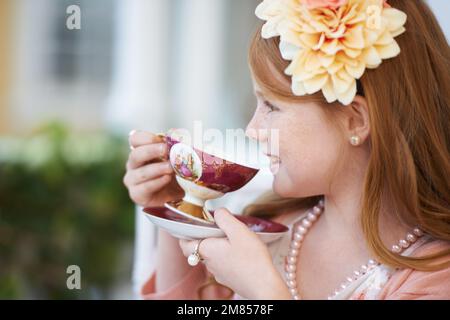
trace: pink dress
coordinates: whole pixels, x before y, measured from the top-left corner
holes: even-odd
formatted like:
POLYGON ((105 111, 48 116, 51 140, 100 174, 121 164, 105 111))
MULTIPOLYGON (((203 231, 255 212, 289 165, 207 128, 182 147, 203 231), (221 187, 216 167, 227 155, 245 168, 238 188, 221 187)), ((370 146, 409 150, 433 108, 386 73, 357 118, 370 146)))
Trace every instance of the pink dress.
MULTIPOLYGON (((333 299, 350 300, 398 300, 421 299, 450 299, 450 267, 438 271, 424 272, 410 269, 396 270, 384 265, 379 265, 353 283, 333 299)), ((188 273, 183 280, 165 292, 155 292, 156 276, 155 272, 142 288, 141 292, 143 299, 172 300, 192 300, 203 299, 207 300, 220 299, 242 299, 227 288, 217 285, 206 285, 212 278, 203 265, 199 264, 188 273)), ((448 248, 450 244, 442 241, 433 241, 425 236, 403 253, 405 255, 425 255, 448 248)), ((268 246, 273 258, 274 265, 283 276, 284 259, 289 248, 291 234, 287 233, 286 235, 268 246)), ((293 222, 286 225, 292 226, 293 222)))

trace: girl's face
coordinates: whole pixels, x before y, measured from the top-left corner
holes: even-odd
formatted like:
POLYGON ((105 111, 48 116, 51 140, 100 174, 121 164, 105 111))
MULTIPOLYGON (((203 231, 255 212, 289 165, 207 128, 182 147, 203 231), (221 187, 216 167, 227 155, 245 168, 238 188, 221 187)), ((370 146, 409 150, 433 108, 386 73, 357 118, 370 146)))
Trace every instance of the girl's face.
POLYGON ((251 138, 256 139, 263 143, 267 144, 267 153, 271 161, 271 170, 274 175, 273 189, 275 193, 283 197, 305 197, 326 194, 332 182, 331 180, 334 175, 338 159, 343 150, 341 150, 343 136, 337 126, 328 121, 321 107, 315 103, 289 103, 265 98, 256 84, 255 86, 255 94, 257 98, 257 106, 254 115, 247 128, 247 135, 251 138))

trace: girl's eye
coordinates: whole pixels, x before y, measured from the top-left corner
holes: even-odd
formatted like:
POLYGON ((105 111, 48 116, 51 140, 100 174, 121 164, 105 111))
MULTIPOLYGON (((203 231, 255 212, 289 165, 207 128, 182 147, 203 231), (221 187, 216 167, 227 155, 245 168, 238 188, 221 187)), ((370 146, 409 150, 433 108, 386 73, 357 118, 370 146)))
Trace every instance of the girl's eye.
POLYGON ((276 107, 269 102, 268 101, 264 101, 264 105, 270 110, 269 112, 277 111, 280 109, 276 107))

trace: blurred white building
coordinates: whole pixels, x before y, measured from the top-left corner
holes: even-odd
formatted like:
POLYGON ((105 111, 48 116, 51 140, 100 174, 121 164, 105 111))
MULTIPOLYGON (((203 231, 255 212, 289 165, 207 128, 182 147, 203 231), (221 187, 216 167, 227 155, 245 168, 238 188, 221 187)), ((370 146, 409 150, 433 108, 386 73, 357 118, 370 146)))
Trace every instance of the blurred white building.
MULTIPOLYGON (((259 0, 7 0, 1 0, 1 27, 2 47, 0 61, 2 68, 0 83, 0 130, 5 131, 6 127, 16 133, 24 132, 46 120, 60 119, 82 130, 110 129, 123 133, 135 128, 158 131, 173 127, 190 127, 193 120, 202 120, 206 127, 224 128, 243 127, 250 116, 253 106, 253 100, 247 62, 247 51, 249 39, 258 22, 254 15, 254 10, 259 0), (66 7, 75 4, 80 5, 82 17, 81 30, 67 30, 66 25, 66 7)), ((428 0, 450 38, 450 21, 445 17, 450 10, 449 1, 428 0)))
POLYGON ((81 130, 110 129, 124 133, 134 128, 157 131, 176 126, 189 126, 193 120, 201 119, 208 126, 219 128, 242 126, 251 113, 252 103, 251 85, 246 60, 247 42, 256 26, 256 19, 253 14, 257 1, 212 0, 3 0, 2 5, 8 9, 9 25, 7 29, 11 61, 11 67, 8 79, 11 83, 10 96, 2 109, 9 108, 10 129, 17 133, 26 131, 44 121, 59 119, 81 130), (75 3, 81 7, 81 30, 67 30, 66 25, 66 7, 75 3))

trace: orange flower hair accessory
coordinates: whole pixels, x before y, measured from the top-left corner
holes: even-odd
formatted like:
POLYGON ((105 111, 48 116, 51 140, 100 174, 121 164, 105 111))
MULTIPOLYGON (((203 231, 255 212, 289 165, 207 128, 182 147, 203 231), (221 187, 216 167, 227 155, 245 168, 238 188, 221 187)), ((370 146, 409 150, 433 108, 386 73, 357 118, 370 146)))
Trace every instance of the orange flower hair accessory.
POLYGON ((292 62, 284 72, 292 78, 292 90, 294 94, 300 96, 322 91, 328 103, 338 101, 344 105, 349 105, 355 97, 357 92, 357 81, 364 73, 366 68, 375 69, 385 60, 395 57, 400 54, 400 48, 394 38, 406 31, 404 27, 407 17, 405 13, 388 5, 385 0, 264 0, 257 8, 255 12, 258 18, 266 21, 262 29, 262 38, 280 37, 280 51, 284 59, 292 62))

